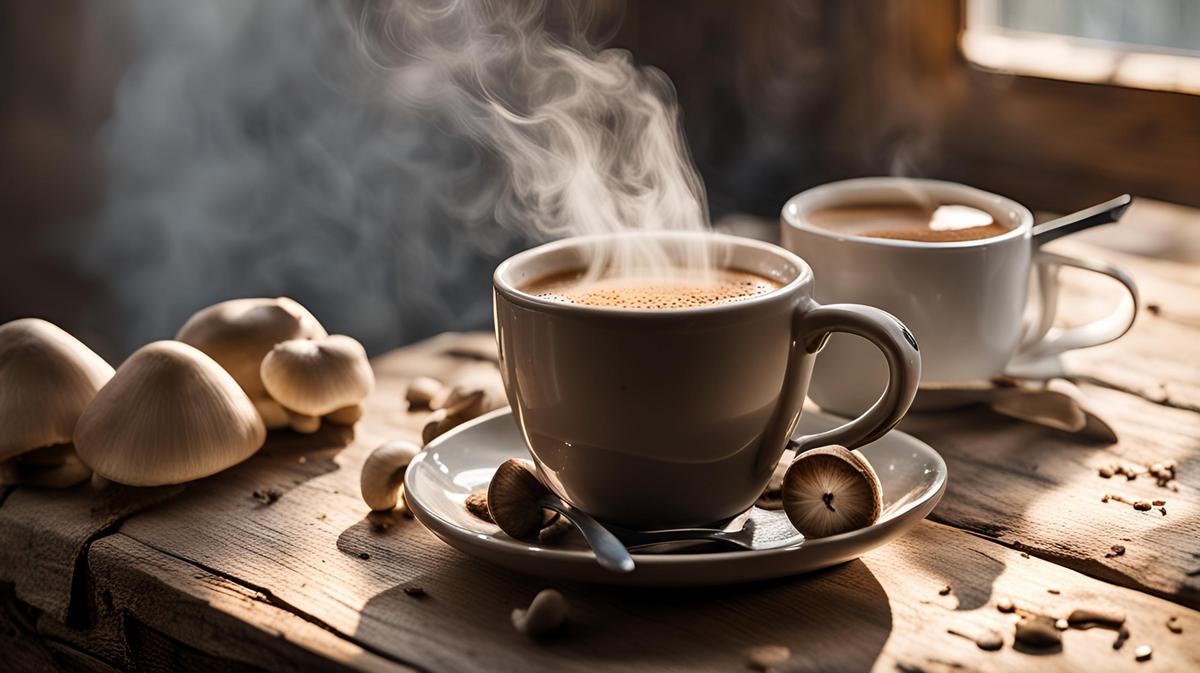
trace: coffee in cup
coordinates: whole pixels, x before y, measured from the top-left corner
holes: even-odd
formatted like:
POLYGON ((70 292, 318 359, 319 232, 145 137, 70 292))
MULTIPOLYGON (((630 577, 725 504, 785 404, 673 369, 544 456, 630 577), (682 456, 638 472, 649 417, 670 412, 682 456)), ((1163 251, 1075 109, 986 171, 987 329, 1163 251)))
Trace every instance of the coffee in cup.
POLYGON ((645 274, 634 273, 590 279, 583 269, 579 269, 551 275, 534 281, 520 288, 525 292, 538 297, 565 303, 601 307, 652 310, 690 308, 735 302, 769 293, 782 287, 779 281, 746 271, 723 269, 704 273, 679 270, 645 274))
POLYGON ((922 205, 898 203, 833 206, 815 210, 807 215, 808 222, 813 226, 839 234, 874 238, 906 240, 924 242, 955 242, 977 240, 999 236, 1009 232, 1010 228, 996 221, 987 211, 961 204, 922 205))

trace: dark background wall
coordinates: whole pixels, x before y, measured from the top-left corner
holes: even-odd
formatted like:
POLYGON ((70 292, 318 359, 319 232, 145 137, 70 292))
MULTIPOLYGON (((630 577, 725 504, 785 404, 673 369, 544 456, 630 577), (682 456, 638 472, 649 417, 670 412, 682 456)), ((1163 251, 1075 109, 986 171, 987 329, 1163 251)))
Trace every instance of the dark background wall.
MULTIPOLYGON (((470 177, 487 167, 487 155, 439 125, 392 109, 380 82, 356 75, 345 36, 318 3, 280 2, 179 4, 123 0, 101 3, 0 1, 0 322, 31 314, 57 322, 115 362, 149 339, 166 338, 197 308, 228 297, 288 294, 310 307, 331 330, 355 335, 374 353, 446 329, 486 328, 490 323, 489 275, 496 261, 531 240, 461 206, 485 188, 470 177), (239 114, 225 115, 232 100, 239 114)), ((707 187, 713 219, 739 211, 771 218, 789 195, 823 181, 870 174, 919 175, 961 180, 1023 200, 1034 207, 1067 211, 1124 191, 1197 205, 1200 199, 1200 112, 1196 96, 998 75, 968 66, 956 47, 964 9, 956 0, 722 2, 717 0, 659 0, 628 5, 611 42, 667 73, 677 88, 688 143, 707 187)))

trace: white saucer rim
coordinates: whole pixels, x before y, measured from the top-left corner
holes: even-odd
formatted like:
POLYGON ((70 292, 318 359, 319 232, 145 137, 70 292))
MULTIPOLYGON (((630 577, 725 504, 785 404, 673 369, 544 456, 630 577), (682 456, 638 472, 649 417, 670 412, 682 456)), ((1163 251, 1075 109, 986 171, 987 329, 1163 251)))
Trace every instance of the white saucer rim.
MULTIPOLYGON (((901 431, 893 429, 888 432, 897 432, 918 442, 929 451, 939 468, 936 480, 923 497, 912 501, 872 525, 837 535, 814 539, 806 539, 800 544, 781 548, 748 552, 744 550, 706 553, 648 554, 631 554, 636 564, 655 565, 667 565, 692 562, 708 562, 713 563, 752 556, 758 558, 780 555, 794 554, 802 550, 817 550, 859 537, 871 537, 885 534, 894 527, 904 524, 908 513, 932 501, 929 511, 939 502, 946 488, 948 476, 948 468, 940 453, 924 442, 901 431)), ((473 427, 512 413, 510 407, 502 407, 460 425, 431 441, 410 463, 405 475, 404 486, 408 503, 417 519, 441 538, 443 530, 448 535, 459 534, 515 553, 536 553, 540 556, 565 562, 595 564, 595 555, 589 550, 567 550, 553 548, 469 530, 441 516, 432 509, 420 504, 419 488, 415 497, 410 481, 432 451, 473 427)), ((838 418, 828 413, 805 409, 805 413, 818 413, 827 417, 838 418)))

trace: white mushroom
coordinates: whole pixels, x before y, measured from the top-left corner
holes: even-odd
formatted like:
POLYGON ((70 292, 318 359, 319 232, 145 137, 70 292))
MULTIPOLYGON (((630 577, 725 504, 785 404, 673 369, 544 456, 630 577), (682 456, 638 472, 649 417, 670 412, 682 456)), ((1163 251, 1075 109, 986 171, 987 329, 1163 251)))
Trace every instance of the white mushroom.
POLYGON ((828 446, 807 451, 796 458, 786 471, 781 492, 784 510, 795 528, 808 538, 821 538, 865 527, 875 522, 880 515, 882 504, 879 479, 861 452, 852 452, 840 446, 828 446))
POLYGON ((442 391, 444 387, 442 383, 436 379, 422 376, 412 379, 409 383, 406 393, 406 398, 410 409, 430 408, 432 402, 442 391))
POLYGON ((289 412, 303 416, 319 417, 329 415, 359 404, 373 388, 374 378, 366 352, 356 340, 344 335, 334 335, 310 340, 289 340, 277 344, 263 360, 260 369, 261 378, 268 394, 289 412))
POLYGON ((364 502, 374 511, 389 511, 395 508, 402 495, 403 480, 408 466, 414 457, 420 452, 419 448, 410 442, 399 440, 394 440, 383 444, 375 449, 364 462, 360 479, 360 489, 364 502))
POLYGON ((38 319, 19 319, 0 326, 0 429, 0 465, 9 460, 18 463, 5 470, 5 480, 20 483, 47 485, 68 485, 86 480, 88 471, 78 461, 70 444, 78 418, 97 392, 113 376, 113 368, 74 337, 51 323, 38 319), (55 470, 54 474, 38 474, 42 468, 55 470))
POLYGON ((253 404, 231 376, 213 360, 195 348, 176 341, 158 341, 141 348, 128 358, 85 410, 76 425, 74 439, 81 460, 101 476, 115 482, 135 486, 154 486, 187 482, 219 472, 248 458, 264 444, 266 429, 253 404))
POLYGON ((565 599, 558 591, 551 589, 545 589, 538 593, 533 600, 528 609, 514 609, 511 614, 511 620, 514 627, 518 632, 530 637, 538 637, 548 633, 561 626, 567 619, 568 607, 565 599))
POLYGON ((175 338, 204 352, 230 373, 255 404, 268 428, 287 427, 288 420, 282 409, 269 398, 260 376, 261 361, 275 345, 286 340, 324 337, 327 333, 314 316, 298 303, 286 297, 233 299, 210 306, 194 314, 179 331, 175 338))

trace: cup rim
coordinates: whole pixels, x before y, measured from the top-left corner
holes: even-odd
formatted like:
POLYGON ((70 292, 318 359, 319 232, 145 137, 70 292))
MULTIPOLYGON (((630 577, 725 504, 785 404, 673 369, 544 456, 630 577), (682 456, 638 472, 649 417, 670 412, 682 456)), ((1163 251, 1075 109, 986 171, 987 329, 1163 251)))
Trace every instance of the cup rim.
POLYGON ((936 250, 947 249, 980 248, 1000 244, 1018 238, 1030 238, 1033 225, 1033 215, 1029 209, 1013 199, 957 182, 924 178, 911 178, 891 176, 881 176, 849 179, 827 183, 808 189, 789 198, 781 210, 781 218, 784 225, 832 240, 854 242, 887 247, 936 250), (801 219, 804 212, 801 203, 846 190, 861 190, 896 185, 903 184, 940 188, 958 192, 976 200, 990 202, 1014 213, 1019 224, 1002 235, 972 240, 931 242, 878 238, 835 232, 817 227, 801 219))
POLYGON ((560 239, 519 252, 500 263, 493 273, 493 287, 510 301, 524 307, 578 315, 617 316, 639 319, 675 319, 681 317, 697 317, 747 309, 785 300, 801 287, 812 282, 813 272, 807 262, 797 255, 780 246, 750 238, 708 231, 644 231, 586 235, 560 239), (702 238, 730 245, 752 248, 781 258, 795 266, 799 270, 795 277, 782 286, 764 294, 731 302, 693 307, 650 309, 607 307, 560 302, 535 296, 520 289, 508 278, 513 268, 528 262, 530 259, 564 249, 606 240, 625 237, 654 237, 674 239, 702 238))

